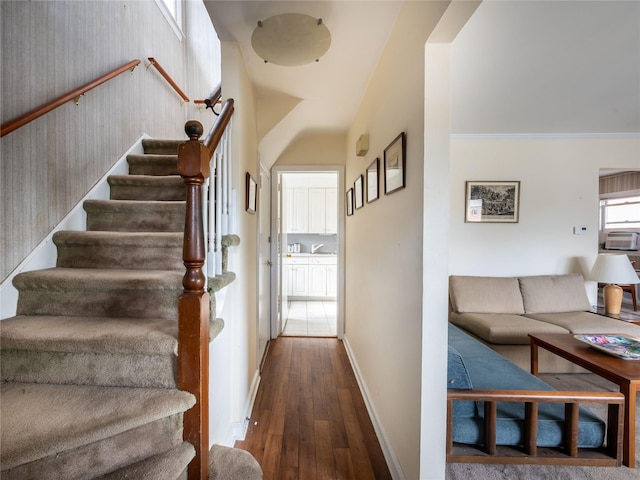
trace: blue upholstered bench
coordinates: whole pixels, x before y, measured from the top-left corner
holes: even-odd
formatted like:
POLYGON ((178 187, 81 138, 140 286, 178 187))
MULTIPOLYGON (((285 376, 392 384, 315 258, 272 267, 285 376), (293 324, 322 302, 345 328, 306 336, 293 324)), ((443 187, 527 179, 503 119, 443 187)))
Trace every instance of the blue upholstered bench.
POLYGON ((496 463, 547 463, 592 464, 590 458, 597 452, 597 465, 620 465, 620 458, 617 438, 623 434, 619 422, 622 409, 616 408, 625 402, 619 393, 560 392, 449 323, 448 382, 450 404, 448 440, 448 461, 474 462, 491 460, 496 463), (609 433, 604 421, 587 409, 577 405, 586 401, 606 403, 610 406, 609 433), (520 447, 523 455, 514 455, 513 448, 502 456, 500 446, 520 447), (545 449, 543 462, 540 456, 532 460, 538 453, 538 447, 552 447, 554 455, 545 449), (470 448, 458 448, 461 445, 485 447, 479 453, 469 454, 470 448), (580 451, 589 448, 589 459, 580 458, 580 451), (528 424, 526 419, 532 415, 538 420, 528 424), (472 396, 472 400, 452 399, 472 396), (611 447, 604 448, 606 437, 611 447), (463 452, 455 453, 454 445, 463 452))

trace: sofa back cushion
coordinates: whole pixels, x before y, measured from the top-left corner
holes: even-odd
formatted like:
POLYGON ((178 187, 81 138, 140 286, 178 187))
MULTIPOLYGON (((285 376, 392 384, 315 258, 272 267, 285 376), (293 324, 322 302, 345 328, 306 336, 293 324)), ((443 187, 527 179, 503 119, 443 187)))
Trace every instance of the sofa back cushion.
POLYGON ((583 277, 579 274, 567 274, 565 275, 551 275, 522 277, 518 279, 520 284, 525 313, 559 313, 583 311, 589 311, 591 307, 585 288, 583 277))
POLYGON ((520 291, 518 279, 513 277, 491 277, 469 276, 451 276, 449 284, 450 299, 452 311, 459 313, 488 313, 521 314, 525 312, 520 291))

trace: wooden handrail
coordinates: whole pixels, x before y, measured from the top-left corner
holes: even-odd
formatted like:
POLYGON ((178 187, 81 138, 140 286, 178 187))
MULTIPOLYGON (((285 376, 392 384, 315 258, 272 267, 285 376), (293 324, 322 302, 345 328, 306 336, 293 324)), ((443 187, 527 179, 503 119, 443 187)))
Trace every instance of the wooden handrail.
POLYGON ((207 150, 210 159, 213 155, 232 116, 234 111, 234 99, 227 99, 225 102, 219 115, 204 141, 203 143, 207 150))
POLYGON ((205 105, 206 103, 207 108, 210 108, 214 114, 218 115, 220 115, 215 112, 214 107, 215 105, 221 101, 222 94, 221 85, 220 83, 208 98, 204 100, 205 105))
POLYGON ((148 57, 150 64, 146 67, 154 66, 170 85, 180 96, 185 102, 189 102, 190 100, 184 92, 180 88, 164 69, 157 61, 154 57, 148 57))
POLYGON ((214 106, 219 103, 221 103, 221 84, 219 84, 209 97, 205 99, 198 99, 193 101, 194 103, 199 104, 205 104, 206 108, 210 108, 215 115, 220 115, 214 110, 214 106))
POLYGON ((73 99, 77 101, 80 96, 98 86, 128 70, 132 71, 141 61, 136 59, 125 64, 80 87, 69 92, 8 122, 7 122, 0 127, 0 138, 64 104, 73 99))

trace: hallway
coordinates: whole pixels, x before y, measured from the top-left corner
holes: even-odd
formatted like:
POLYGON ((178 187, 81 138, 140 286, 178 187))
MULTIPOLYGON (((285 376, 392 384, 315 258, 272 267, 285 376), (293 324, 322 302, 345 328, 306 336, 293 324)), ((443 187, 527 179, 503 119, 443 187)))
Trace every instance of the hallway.
POLYGON ((262 467, 265 480, 284 478, 305 480, 346 479, 391 479, 390 474, 342 342, 334 338, 306 338, 281 337, 271 342, 245 440, 236 442, 235 446, 246 450, 253 454, 262 467))

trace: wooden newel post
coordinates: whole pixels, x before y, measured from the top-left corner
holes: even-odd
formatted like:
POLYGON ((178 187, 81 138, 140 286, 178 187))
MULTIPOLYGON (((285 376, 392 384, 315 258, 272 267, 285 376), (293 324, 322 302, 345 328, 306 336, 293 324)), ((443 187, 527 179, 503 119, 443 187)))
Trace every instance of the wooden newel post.
POLYGON ((196 455, 188 467, 188 480, 206 480, 209 474, 209 415, 208 383, 209 379, 209 296, 205 289, 205 277, 202 270, 205 260, 205 247, 202 205, 202 192, 204 181, 209 175, 209 159, 204 146, 198 139, 202 136, 203 128, 199 121, 186 122, 185 130, 190 140, 180 145, 178 149, 178 172, 182 176, 187 187, 187 196, 183 258, 186 272, 183 278, 184 293, 179 297, 178 342, 178 388, 192 393, 196 398, 196 404, 184 414, 184 427, 183 438, 195 447, 196 455))

